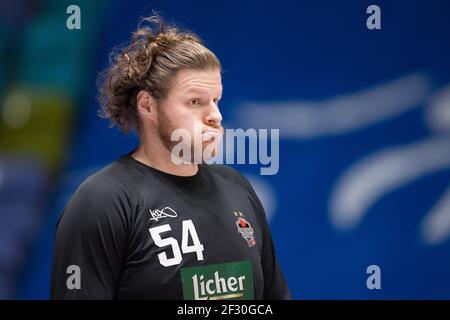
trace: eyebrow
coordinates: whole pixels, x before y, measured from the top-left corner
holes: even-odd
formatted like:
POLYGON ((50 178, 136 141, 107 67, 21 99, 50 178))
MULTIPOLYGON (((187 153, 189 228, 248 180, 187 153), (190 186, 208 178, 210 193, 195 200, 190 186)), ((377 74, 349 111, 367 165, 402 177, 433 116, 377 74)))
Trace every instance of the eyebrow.
POLYGON ((195 88, 190 88, 185 91, 185 94, 192 93, 190 92, 195 93, 204 94, 208 94, 207 90, 195 88))
POLYGON ((185 91, 185 94, 193 92, 194 93, 198 93, 203 94, 207 93, 206 90, 199 89, 195 88, 189 88, 189 89, 185 91))

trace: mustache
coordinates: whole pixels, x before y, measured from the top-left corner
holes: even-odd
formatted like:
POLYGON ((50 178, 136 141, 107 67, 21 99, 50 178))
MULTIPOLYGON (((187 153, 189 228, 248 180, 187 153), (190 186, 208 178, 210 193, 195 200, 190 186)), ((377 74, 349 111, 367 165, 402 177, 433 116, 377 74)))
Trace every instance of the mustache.
POLYGON ((224 127, 222 125, 218 125, 216 126, 210 126, 205 130, 203 130, 203 132, 214 131, 219 131, 222 135, 224 132, 224 127))

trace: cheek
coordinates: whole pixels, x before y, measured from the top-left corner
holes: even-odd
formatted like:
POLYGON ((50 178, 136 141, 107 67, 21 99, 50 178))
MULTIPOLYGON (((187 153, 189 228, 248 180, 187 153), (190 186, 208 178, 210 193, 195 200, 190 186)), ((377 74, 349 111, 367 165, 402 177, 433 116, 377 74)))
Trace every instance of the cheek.
POLYGON ((202 141, 202 130, 203 126, 201 121, 199 121, 197 117, 192 116, 192 114, 186 113, 188 114, 181 115, 173 118, 171 125, 173 129, 184 129, 183 134, 189 135, 189 141, 194 142, 194 139, 198 139, 198 141, 202 141))
POLYGON ((194 132, 195 127, 196 129, 201 131, 202 127, 202 116, 199 110, 186 109, 184 110, 180 110, 176 115, 175 120, 178 125, 183 128, 187 129, 192 132, 194 132))
POLYGON ((172 125, 176 128, 184 128, 188 129, 188 125, 190 122, 189 120, 191 116, 189 112, 187 112, 185 108, 183 106, 179 105, 178 106, 174 106, 166 113, 172 125))
POLYGON ((195 134, 196 136, 200 135, 203 127, 202 122, 202 114, 200 109, 196 109, 179 102, 172 102, 167 109, 167 115, 170 120, 170 125, 172 129, 176 129, 180 128, 185 129, 190 133, 193 139, 195 134))

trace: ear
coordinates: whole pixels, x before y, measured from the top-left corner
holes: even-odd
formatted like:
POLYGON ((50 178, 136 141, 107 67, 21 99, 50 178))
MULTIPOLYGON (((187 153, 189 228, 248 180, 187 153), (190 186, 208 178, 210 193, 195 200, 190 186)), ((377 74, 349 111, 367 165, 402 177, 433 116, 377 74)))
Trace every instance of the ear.
POLYGON ((137 95, 136 102, 138 113, 145 117, 152 115, 155 111, 156 103, 156 101, 147 90, 140 90, 137 95))

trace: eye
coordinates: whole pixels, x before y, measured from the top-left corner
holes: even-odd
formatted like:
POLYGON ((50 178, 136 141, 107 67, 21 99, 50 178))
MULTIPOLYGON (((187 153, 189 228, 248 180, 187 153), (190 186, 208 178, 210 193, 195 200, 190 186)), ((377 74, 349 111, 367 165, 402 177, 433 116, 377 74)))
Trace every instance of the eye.
POLYGON ((192 99, 191 98, 190 103, 195 106, 201 105, 200 104, 200 100, 196 98, 192 99))

